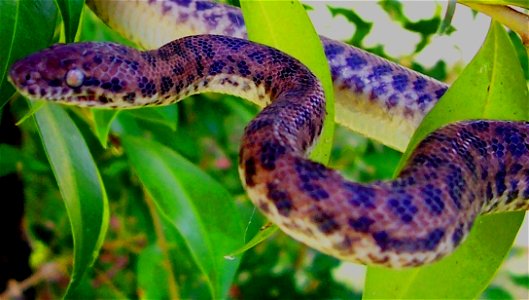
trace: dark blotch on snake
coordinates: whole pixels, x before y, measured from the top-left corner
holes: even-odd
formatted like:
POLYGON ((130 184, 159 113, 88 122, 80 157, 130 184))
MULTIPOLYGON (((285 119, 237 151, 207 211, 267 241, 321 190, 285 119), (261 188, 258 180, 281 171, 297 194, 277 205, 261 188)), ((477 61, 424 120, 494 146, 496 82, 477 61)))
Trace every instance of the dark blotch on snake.
POLYGON ((418 212, 418 208, 414 205, 412 196, 406 193, 402 190, 397 190, 391 194, 387 204, 390 210, 399 217, 402 222, 406 223, 410 223, 413 219, 414 215, 418 212))
POLYGON ((129 103, 133 103, 134 102, 136 97, 136 93, 132 92, 131 92, 127 94, 123 97, 123 100, 129 103))
POLYGON ((255 183, 253 179, 253 175, 254 177, 256 173, 256 167, 255 160, 253 157, 249 157, 251 158, 246 159, 244 163, 245 178, 245 182, 247 186, 252 187, 256 184, 255 183))
POLYGON ((418 91, 423 91, 427 84, 427 82, 424 78, 420 77, 418 77, 413 83, 413 88, 414 90, 420 92, 418 91))
POLYGON ((402 92, 406 90, 408 85, 408 76, 404 74, 397 74, 392 77, 393 81, 392 80, 392 85, 395 90, 402 92))
POLYGON ((164 76, 161 79, 161 93, 162 95, 168 93, 172 88, 174 84, 171 78, 172 77, 164 76))
POLYGON ((371 225, 375 222, 374 220, 368 217, 362 216, 362 217, 355 219, 349 218, 348 222, 349 224, 355 231, 365 233, 369 232, 369 229, 371 225))
POLYGON ((406 238, 400 239, 389 236, 386 231, 380 231, 373 233, 373 237, 377 244, 381 249, 383 251, 387 251, 391 250, 399 252, 411 253, 419 251, 432 250, 436 248, 444 235, 444 230, 437 228, 428 233, 426 237, 414 239, 410 238, 406 238))
POLYGON ((346 58, 346 62, 349 67, 353 70, 358 70, 364 67, 367 63, 367 61, 363 58, 360 56, 356 54, 352 54, 346 58))
POLYGON ((436 216, 441 215, 444 209, 444 203, 442 199, 442 190, 432 184, 428 184, 421 188, 421 193, 423 197, 424 201, 426 205, 429 209, 432 215, 436 216))
POLYGON ((281 215, 285 217, 289 215, 292 208, 292 201, 290 196, 287 191, 281 190, 277 187, 277 185, 272 183, 268 183, 267 188, 268 192, 267 193, 268 198, 272 200, 278 211, 281 215))
POLYGON ((347 202, 351 205, 355 207, 362 207, 371 209, 375 208, 374 202, 375 198, 375 192, 373 188, 364 186, 356 183, 350 182, 344 182, 343 186, 345 190, 349 192, 349 194, 347 202))
POLYGON ((271 170, 275 169, 276 160, 286 153, 286 148, 282 145, 276 142, 268 141, 264 141, 261 147, 260 161, 263 168, 267 170, 271 170))
POLYGON ((312 221, 318 226, 318 228, 322 233, 327 234, 331 234, 336 231, 340 229, 340 227, 338 223, 334 220, 334 216, 330 214, 328 214, 320 210, 319 210, 311 217, 312 221))
POLYGON ((299 188, 315 201, 318 201, 329 198, 329 193, 321 186, 318 184, 305 182, 301 184, 300 183, 299 188))

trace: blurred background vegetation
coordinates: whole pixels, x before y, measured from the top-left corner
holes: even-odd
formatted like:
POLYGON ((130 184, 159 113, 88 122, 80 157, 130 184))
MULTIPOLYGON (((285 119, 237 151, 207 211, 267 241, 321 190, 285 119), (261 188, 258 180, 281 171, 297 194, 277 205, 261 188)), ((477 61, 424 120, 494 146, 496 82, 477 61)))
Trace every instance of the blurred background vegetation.
MULTIPOLYGON (((98 259, 81 283, 74 296, 85 298, 169 298, 176 288, 183 298, 208 298, 204 277, 192 270, 197 267, 178 246, 162 244, 168 234, 154 206, 122 150, 119 137, 122 131, 148 137, 174 150, 222 184, 235 199, 245 227, 246 241, 252 238, 266 222, 246 197, 239 181, 237 166, 239 139, 245 126, 258 111, 254 106, 231 96, 209 94, 196 96, 169 107, 120 112, 110 127, 109 148, 104 148, 93 132, 93 118, 86 110, 72 109, 67 111, 83 134, 101 174, 110 202, 110 225, 98 259)), ((21 145, 17 147, 0 144, 0 176, 17 173, 24 185, 25 212, 21 235, 26 236, 31 249, 29 279, 17 277, 19 284, 11 284, 11 289, 17 287, 26 291, 26 296, 44 299, 62 297, 68 284, 72 252, 72 238, 69 220, 54 177, 34 123, 29 120, 20 124, 21 145)), ((274 236, 245 253, 229 291, 229 297, 235 299, 256 299, 279 298, 288 299, 361 298, 364 272, 363 267, 343 262, 310 249, 278 231, 274 236)), ((407 16, 405 9, 397 1, 381 1, 375 6, 392 21, 393 25, 416 35, 417 41, 408 53, 388 54, 384 45, 369 40, 373 22, 349 9, 333 5, 326 8, 333 18, 348 22, 357 28, 349 34, 348 42, 399 62, 443 81, 453 81, 465 62, 439 59, 426 66, 417 61, 435 36, 443 17, 438 8, 416 20, 407 16)), ((347 177, 362 182, 391 177, 402 154, 338 127, 330 166, 342 170, 347 177)), ((517 299, 528 295, 527 246, 516 246, 495 279, 481 297, 489 299, 517 299)), ((89 9, 84 9, 78 40, 107 40, 128 43, 103 24, 89 9)), ((15 120, 3 118, 2 122, 14 122, 23 118, 28 111, 28 104, 21 98, 16 98, 3 108, 11 112, 15 120)), ((518 50, 528 79, 527 56, 516 34, 510 34, 511 38, 518 50)), ((314 15, 310 2, 306 8, 314 15)), ((466 29, 452 27, 449 32, 466 29)), ((389 38, 388 44, 400 42, 389 38)))

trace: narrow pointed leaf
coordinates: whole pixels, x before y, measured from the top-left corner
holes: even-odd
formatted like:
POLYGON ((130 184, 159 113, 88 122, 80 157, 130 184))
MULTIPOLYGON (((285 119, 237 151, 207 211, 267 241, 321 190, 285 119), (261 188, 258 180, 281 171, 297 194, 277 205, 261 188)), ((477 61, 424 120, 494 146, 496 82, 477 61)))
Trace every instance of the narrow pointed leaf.
MULTIPOLYGON (((380 268, 368 268, 364 298, 372 299, 385 298, 476 298, 485 289, 510 249, 524 216, 523 212, 478 217, 469 237, 453 254, 432 265, 404 270, 392 270, 380 268)), ((486 40, 480 50, 458 79, 429 114, 425 118, 413 137, 408 148, 401 161, 401 165, 409 156, 412 150, 428 133, 445 124, 465 119, 498 119, 527 120, 529 109, 528 91, 518 59, 506 32, 501 25, 493 22, 486 40)))
POLYGON ((69 219, 71 224, 74 243, 74 254, 73 269, 70 282, 66 296, 73 290, 80 281, 85 272, 89 269, 95 260, 104 239, 108 224, 109 211, 106 193, 96 165, 80 132, 71 119, 61 107, 53 104, 46 104, 34 115, 44 147, 65 204, 69 219))

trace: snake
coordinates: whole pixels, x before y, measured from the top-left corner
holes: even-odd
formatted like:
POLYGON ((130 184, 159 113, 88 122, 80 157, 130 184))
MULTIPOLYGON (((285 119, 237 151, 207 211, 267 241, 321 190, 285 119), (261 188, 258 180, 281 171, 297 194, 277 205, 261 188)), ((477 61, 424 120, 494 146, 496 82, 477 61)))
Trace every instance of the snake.
MULTIPOLYGON (((196 93, 215 92, 236 95, 264 105, 264 109, 246 126, 241 140, 239 166, 241 181, 250 199, 263 214, 290 236, 317 250, 346 261, 397 268, 419 266, 433 262, 453 252, 468 235, 476 217, 481 214, 529 209, 529 122, 470 120, 446 125, 427 136, 416 148, 398 177, 392 180, 358 183, 346 179, 338 172, 307 158, 308 154, 320 135, 325 117, 325 99, 321 83, 301 62, 276 49, 246 40, 240 12, 232 7, 205 1, 176 0, 172 1, 141 1, 135 4, 148 16, 150 7, 161 16, 189 22, 189 29, 198 25, 213 26, 224 34, 208 33, 181 37, 151 50, 141 50, 110 42, 87 42, 55 45, 15 62, 9 72, 9 80, 20 94, 28 98, 84 107, 128 108, 171 104, 196 93), (212 19, 206 17, 208 13, 222 15, 212 19)), ((348 91, 369 106, 385 107, 386 111, 377 113, 408 120, 412 115, 421 117, 446 89, 446 85, 347 45, 327 39, 322 39, 336 89, 348 91)), ((119 22, 118 7, 124 9, 121 16, 123 27, 130 23, 126 8, 136 7, 128 2, 94 0, 88 4, 108 23, 119 22)))

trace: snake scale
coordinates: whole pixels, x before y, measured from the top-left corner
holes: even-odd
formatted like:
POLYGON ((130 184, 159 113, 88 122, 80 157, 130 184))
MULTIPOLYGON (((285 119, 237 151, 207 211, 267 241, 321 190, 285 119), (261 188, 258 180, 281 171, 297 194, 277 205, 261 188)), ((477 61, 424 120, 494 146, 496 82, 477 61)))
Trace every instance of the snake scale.
MULTIPOLYGON (((464 121, 441 128, 422 141, 397 179, 364 184, 348 181, 337 172, 306 158, 307 153, 320 134, 325 114, 325 101, 321 85, 312 73, 297 60, 275 49, 225 34, 244 37, 244 29, 240 12, 234 8, 205 1, 176 0, 163 2, 153 1, 136 3, 148 16, 150 8, 164 18, 170 15, 179 22, 185 19, 190 28, 213 26, 223 33, 183 37, 154 50, 141 51, 117 44, 92 42, 53 46, 16 62, 10 70, 9 79, 21 94, 28 97, 75 105, 118 108, 171 104, 192 94, 210 91, 239 95, 267 106, 245 129, 240 150, 239 168, 242 181, 252 202, 273 222, 289 235, 320 251, 348 261, 393 267, 417 266, 434 261, 452 252, 468 234, 477 214, 505 211, 528 210, 529 204, 529 123, 485 120, 464 121), (212 26, 207 12, 219 15, 212 26)), ((343 105, 379 107, 382 111, 375 113, 406 122, 413 127, 445 91, 446 85, 341 43, 323 39, 325 50, 331 66, 335 89, 347 91, 358 98, 352 104, 342 100, 343 105)), ((112 16, 121 1, 96 1, 91 2, 92 9, 111 24, 120 28, 119 14, 112 16)), ((136 6, 127 2, 123 10, 136 6)))

